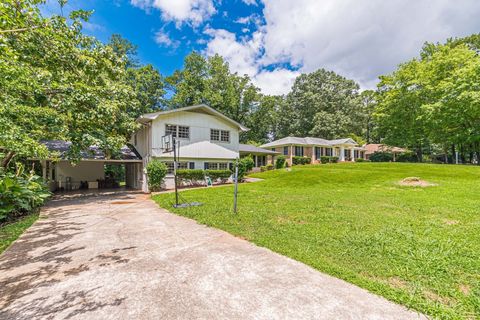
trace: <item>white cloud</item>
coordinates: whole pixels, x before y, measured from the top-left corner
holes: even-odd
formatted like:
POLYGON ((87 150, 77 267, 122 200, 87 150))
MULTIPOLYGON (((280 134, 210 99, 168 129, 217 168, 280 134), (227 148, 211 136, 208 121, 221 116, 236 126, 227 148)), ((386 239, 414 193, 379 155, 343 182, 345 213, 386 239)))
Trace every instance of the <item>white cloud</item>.
POLYGON ((177 40, 173 40, 169 35, 169 34, 161 30, 160 30, 155 33, 154 38, 155 42, 161 46, 166 47, 170 47, 174 49, 178 47, 180 44, 181 43, 177 40))
POLYGON ((272 70, 266 70, 262 64, 261 54, 263 46, 263 33, 259 31, 253 33, 251 37, 238 39, 234 33, 221 29, 210 29, 205 29, 204 33, 212 37, 208 42, 206 48, 205 53, 208 55, 220 54, 229 64, 230 68, 233 72, 237 72, 241 75, 248 74, 257 86, 261 88, 263 93, 279 95, 288 92, 292 85, 295 78, 300 73, 283 68, 275 68, 272 70))
POLYGON ((264 64, 286 62, 302 66, 301 71, 310 72, 322 67, 333 70, 345 76, 353 78, 365 88, 374 86, 379 75, 390 72, 395 69, 396 65, 418 55, 420 49, 425 41, 445 41, 448 37, 468 35, 480 31, 480 3, 476 0, 461 0, 457 1, 441 0, 392 0, 388 1, 380 0, 361 1, 353 0, 298 0, 293 2, 289 0, 264 0, 264 18, 266 22, 262 29, 265 53, 262 58, 264 64))
POLYGON ((198 26, 203 22, 209 19, 216 11, 212 0, 130 0, 131 4, 147 11, 151 10, 153 8, 160 10, 162 15, 162 19, 166 21, 174 21, 178 27, 183 23, 188 23, 194 26, 198 26))
POLYGON ((248 5, 253 5, 257 6, 258 5, 256 0, 243 0, 241 1, 248 5))

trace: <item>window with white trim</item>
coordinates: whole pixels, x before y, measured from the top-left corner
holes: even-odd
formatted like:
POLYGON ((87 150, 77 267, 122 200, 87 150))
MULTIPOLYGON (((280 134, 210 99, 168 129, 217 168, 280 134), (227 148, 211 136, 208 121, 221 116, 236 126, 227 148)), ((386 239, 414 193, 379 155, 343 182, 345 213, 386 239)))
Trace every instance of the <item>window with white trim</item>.
MULTIPOLYGON (((173 161, 169 161, 167 162, 163 162, 166 164, 167 168, 167 174, 174 174, 174 163, 173 161)), ((189 163, 187 162, 178 162, 178 166, 177 168, 178 170, 187 169, 189 168, 189 163)))
POLYGON ((230 142, 230 132, 225 130, 221 130, 221 136, 220 138, 221 142, 230 142))
POLYGON ((205 162, 204 165, 204 169, 207 170, 228 170, 229 168, 229 163, 225 162, 219 162, 221 163, 213 162, 205 162))
POLYGON ((216 129, 211 129, 210 132, 210 140, 213 141, 220 141, 220 130, 216 129))
POLYGON ((165 129, 165 133, 166 135, 170 135, 170 134, 174 137, 181 139, 189 139, 190 137, 190 131, 188 126, 184 126, 176 125, 166 124, 165 129))

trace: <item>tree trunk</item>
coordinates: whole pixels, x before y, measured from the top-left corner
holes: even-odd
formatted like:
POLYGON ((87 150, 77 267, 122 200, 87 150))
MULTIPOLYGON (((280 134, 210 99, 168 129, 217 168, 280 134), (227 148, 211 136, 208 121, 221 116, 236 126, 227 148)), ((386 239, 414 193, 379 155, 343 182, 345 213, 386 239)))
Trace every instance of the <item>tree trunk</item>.
POLYGON ((452 155, 452 159, 451 163, 454 164, 456 163, 456 151, 455 144, 452 144, 451 147, 452 155))
POLYGON ((2 168, 6 170, 7 167, 11 160, 15 155, 16 154, 12 151, 8 151, 6 155, 2 160, 1 165, 2 168))
POLYGON ((416 154, 418 162, 420 162, 420 164, 423 160, 422 157, 423 159, 422 155, 423 157, 422 153, 422 149, 421 146, 417 146, 416 150, 416 154))

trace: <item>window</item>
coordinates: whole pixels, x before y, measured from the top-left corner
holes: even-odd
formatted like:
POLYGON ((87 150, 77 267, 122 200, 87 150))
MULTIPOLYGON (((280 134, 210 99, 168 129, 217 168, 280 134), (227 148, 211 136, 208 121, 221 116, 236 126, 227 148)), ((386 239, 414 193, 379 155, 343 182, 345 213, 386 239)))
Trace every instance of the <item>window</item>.
POLYGON ((175 137, 177 136, 176 133, 177 126, 175 125, 171 125, 167 124, 165 130, 165 135, 173 135, 171 136, 175 137))
POLYGON ((288 154, 288 146, 285 146, 283 149, 283 155, 287 156, 288 154))
MULTIPOLYGON (((164 163, 167 165, 167 174, 174 174, 174 162, 172 161, 169 161, 167 162, 164 163)), ((188 169, 189 167, 189 163, 187 162, 178 162, 178 168, 176 168, 180 170, 184 169, 188 169)))
POLYGON ((225 162, 218 163, 214 162, 205 162, 204 165, 204 169, 207 170, 227 170, 229 167, 229 163, 225 162))
POLYGON ((228 131, 222 130, 221 133, 221 142, 230 142, 230 132, 228 131))
POLYGON ((174 137, 182 139, 189 139, 189 127, 187 126, 180 126, 167 124, 165 128, 165 135, 170 135, 170 134, 174 137))
POLYGON ((302 151, 304 151, 302 146, 295 146, 295 156, 303 156, 304 154, 304 152, 302 151))
POLYGON ((325 148, 325 155, 328 156, 332 156, 332 148, 325 148))
POLYGON ((178 138, 187 139, 189 139, 189 127, 187 126, 178 126, 178 138))
POLYGON ((315 159, 318 159, 316 160, 320 159, 322 153, 322 149, 324 148, 319 147, 315 147, 315 159))
POLYGON ((220 141, 220 130, 216 129, 211 129, 210 132, 210 140, 213 141, 220 141))
POLYGON ((228 163, 219 163, 218 166, 219 164, 218 169, 221 170, 227 170, 228 168, 228 163))
POLYGON ((230 141, 230 132, 226 130, 212 129, 210 131, 210 140, 212 141, 216 141, 229 143, 230 141))
POLYGON ((275 152, 275 148, 270 148, 272 149, 270 150, 275 152))

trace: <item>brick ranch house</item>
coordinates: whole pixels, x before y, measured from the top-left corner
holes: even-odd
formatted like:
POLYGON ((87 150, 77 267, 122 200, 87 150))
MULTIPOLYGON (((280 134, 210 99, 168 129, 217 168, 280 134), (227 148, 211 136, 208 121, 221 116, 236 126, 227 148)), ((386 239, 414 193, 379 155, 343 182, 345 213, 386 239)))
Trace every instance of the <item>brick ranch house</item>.
POLYGON ((365 149, 357 144, 353 139, 348 138, 332 140, 328 140, 320 138, 308 137, 303 138, 299 137, 286 137, 260 146, 261 148, 273 151, 285 156, 289 165, 292 165, 294 155, 295 156, 301 156, 310 157, 312 164, 320 162, 320 156, 336 156, 340 162, 349 161, 354 161, 359 158, 365 159, 365 149))

